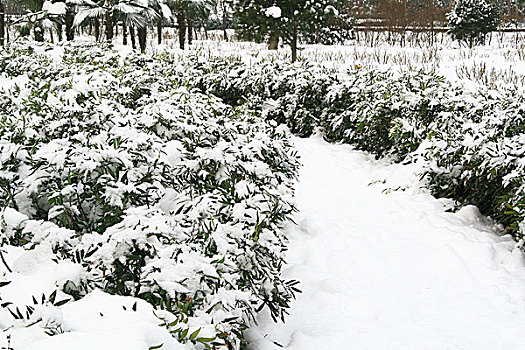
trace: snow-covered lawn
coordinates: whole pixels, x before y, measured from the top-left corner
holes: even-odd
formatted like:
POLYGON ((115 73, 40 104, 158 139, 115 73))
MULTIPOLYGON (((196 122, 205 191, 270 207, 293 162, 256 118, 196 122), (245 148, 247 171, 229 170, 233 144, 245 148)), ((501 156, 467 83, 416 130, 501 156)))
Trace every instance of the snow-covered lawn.
POLYGON ((288 227, 291 240, 285 277, 299 279, 303 292, 293 304, 286 325, 275 324, 265 315, 260 316, 260 326, 249 333, 257 350, 280 349, 273 342, 293 350, 344 349, 520 349, 525 347, 525 267, 523 255, 509 236, 498 237, 491 222, 481 216, 475 207, 466 207, 455 213, 446 212, 446 201, 436 199, 418 188, 416 178, 412 177, 410 167, 374 160, 366 154, 345 145, 329 145, 317 137, 295 140, 304 165, 300 173, 296 196, 300 212, 296 217, 297 225, 288 227), (405 191, 383 193, 384 187, 395 185, 412 185, 405 191), (385 184, 369 184, 381 179, 387 180, 385 184))

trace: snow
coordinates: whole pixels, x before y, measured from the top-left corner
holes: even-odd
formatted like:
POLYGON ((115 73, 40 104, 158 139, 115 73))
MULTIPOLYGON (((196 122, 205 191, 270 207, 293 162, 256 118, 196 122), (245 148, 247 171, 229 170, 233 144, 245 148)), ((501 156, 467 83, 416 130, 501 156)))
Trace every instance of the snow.
POLYGON ((142 350, 163 344, 162 349, 171 350, 182 350, 187 348, 180 344, 170 335, 168 331, 158 327, 159 321, 154 315, 152 307, 145 301, 129 297, 114 296, 99 291, 95 291, 78 301, 67 305, 61 311, 63 322, 64 333, 49 337, 20 348, 22 350, 59 349, 76 349, 81 350, 108 349, 142 350))
POLYGON ((421 189, 410 167, 374 160, 368 155, 345 145, 330 145, 315 137, 310 139, 296 139, 296 144, 304 164, 297 187, 296 197, 300 211, 295 218, 297 226, 289 225, 288 230, 291 239, 285 278, 300 279, 303 292, 293 304, 285 324, 274 324, 267 314, 261 314, 259 327, 249 331, 254 350, 282 349, 276 343, 289 350, 332 349, 516 349, 525 347, 525 257, 510 237, 497 235, 498 228, 488 219, 481 216, 476 207, 468 206, 455 213, 446 212, 447 201, 434 198, 421 189), (385 192, 385 185, 399 184, 400 178, 405 185, 412 183, 405 191, 385 192))
POLYGON ((167 19, 169 19, 173 17, 171 9, 165 4, 161 3, 160 3, 161 13, 162 11, 162 16, 167 19))
MULTIPOLYGON (((9 317, 7 311, 3 308, 0 314, 0 323, 4 330, 0 338, 0 344, 7 344, 6 336, 11 336, 11 347, 18 350, 71 349, 113 349, 117 348, 141 350, 164 343, 163 349, 179 350, 188 349, 176 341, 167 330, 158 326, 161 322, 154 314, 153 307, 143 300, 136 298, 110 295, 96 290, 81 299, 58 308, 48 304, 33 305, 32 298, 39 300, 42 292, 47 296, 65 281, 78 281, 82 271, 80 265, 65 261, 58 265, 50 260, 53 255, 50 248, 40 245, 36 249, 25 251, 21 248, 7 246, 2 249, 7 250, 6 260, 15 272, 9 276, 13 279, 9 285, 2 287, 2 300, 10 300, 19 305, 32 305, 36 308, 31 319, 43 318, 41 324, 49 326, 58 325, 61 333, 51 337, 44 333, 42 327, 38 325, 17 328, 5 327, 5 322, 9 317)), ((71 298, 60 292, 57 301, 71 298)), ((2 274, 6 268, 2 265, 2 274)))
POLYGON ((15 210, 11 208, 8 207, 3 210, 3 216, 5 223, 9 226, 15 227, 20 225, 23 222, 29 218, 26 215, 22 214, 15 210))
POLYGON ((49 1, 45 1, 43 5, 42 10, 47 12, 48 14, 53 15, 65 15, 65 14, 67 10, 67 6, 65 2, 59 2, 53 3, 49 1))
MULTIPOLYGON (((258 350, 280 349, 279 344, 288 349, 525 349, 525 257, 510 236, 501 236, 501 227, 481 215, 476 207, 467 206, 455 213, 446 211, 453 207, 451 200, 433 198, 425 191, 417 176, 418 165, 391 164, 388 160, 376 161, 369 155, 344 145, 330 145, 315 137, 307 140, 294 139, 304 164, 295 197, 300 211, 286 229, 290 240, 285 279, 299 279, 302 292, 294 302, 285 324, 274 324, 267 312, 259 316, 260 325, 248 332, 252 348, 258 350)), ((38 327, 8 328, 0 339, 0 347, 6 344, 5 336, 11 334, 14 349, 143 349, 162 344, 164 349, 185 349, 162 327, 151 306, 137 298, 113 296, 96 290, 83 298, 57 308, 47 305, 39 306, 37 315, 47 324, 60 324, 64 332, 50 338, 38 327)), ((447 47, 438 50, 438 62, 427 63, 417 47, 361 47, 338 47, 306 46, 303 55, 320 63, 333 56, 332 64, 352 68, 354 64, 403 70, 403 65, 428 68, 435 64, 437 71, 451 79, 468 81, 473 90, 478 86, 459 74, 461 67, 475 68, 488 62, 487 68, 501 67, 496 73, 525 74, 524 63, 503 48, 465 50, 447 47), (385 62, 373 61, 384 54, 385 62)), ((52 246, 42 244, 31 250, 5 245, 2 249, 12 274, 0 263, 1 279, 13 281, 1 289, 2 300, 10 300, 19 305, 31 304, 33 295, 43 292, 48 295, 69 281, 80 282, 86 277, 79 265, 69 261, 53 262, 52 246)), ((151 272, 150 277, 168 290, 182 292, 188 288, 177 281, 200 278, 196 271, 212 276, 217 274, 208 261, 193 256, 188 252, 181 254, 185 264, 165 259, 152 262, 151 267, 163 266, 163 273, 151 272)), ((72 233, 53 224, 31 220, 11 207, 3 210, 4 223, 10 230, 21 227, 33 233, 33 243, 55 244, 70 239, 72 233)), ((249 181, 240 181, 234 187, 236 195, 243 200, 232 208, 232 216, 245 222, 257 222, 257 212, 249 208, 262 205, 262 200, 252 195, 254 184, 249 181)), ((73 104, 79 94, 98 90, 112 80, 110 76, 91 73, 70 78, 60 84, 72 84, 62 97, 73 104)), ((160 157, 169 165, 191 168, 192 160, 185 160, 183 142, 175 140, 164 143, 160 157)), ((225 233, 242 238, 236 227, 223 225, 212 234, 220 254, 226 254, 232 247, 225 233)), ((67 158, 59 141, 52 141, 41 149, 41 158, 62 165, 67 158)), ((179 209, 178 192, 168 189, 157 207, 166 215, 179 209)), ((207 314, 189 320, 191 331, 202 327, 201 336, 212 336, 215 330, 207 314)), ((215 298, 233 306, 236 301, 248 301, 250 296, 221 289, 215 298)), ((227 156, 222 144, 215 149, 194 153, 203 159, 216 160, 227 156)), ((28 77, 23 75, 12 79, 0 77, 0 89, 27 85, 28 77)), ((246 170, 261 176, 268 173, 268 165, 262 162, 245 163, 246 170)), ((242 44, 221 43, 210 49, 236 55, 242 44)), ((275 237, 270 230, 260 232, 258 245, 271 247, 275 237)), ((117 182, 106 194, 117 202, 126 188, 117 182)), ((61 62, 64 49, 59 46, 45 53, 55 63, 61 62)), ((129 231, 126 235, 110 237, 115 248, 139 232, 129 231)), ((279 101, 267 99, 262 107, 265 114, 279 107, 279 101)), ((241 151, 248 155, 260 148, 254 140, 243 147, 241 151)), ((0 310, 0 325, 6 330, 10 317, 5 310, 0 310)), ((282 10, 271 6, 265 14, 279 19, 282 10)), ((116 249, 98 258, 112 261, 116 249)), ((240 53, 244 61, 254 59, 244 49, 240 53)), ((165 218, 153 211, 155 226, 165 218)), ((107 150, 108 157, 123 158, 116 151, 107 150)), ((176 109, 168 109, 166 118, 175 118, 176 109)), ((173 251, 166 248, 159 254, 168 258, 173 251)), ((117 45, 123 57, 131 49, 117 45)), ((198 210, 205 212, 208 205, 204 199, 198 210)), ((61 98, 49 94, 48 99, 61 103, 61 98)), ((94 163, 86 159, 82 164, 87 169, 94 163)), ((255 57, 262 46, 254 46, 255 57)), ((70 297, 61 293, 58 300, 70 297)))
POLYGON ((267 17, 280 18, 282 14, 282 9, 276 6, 273 6, 266 9, 265 10, 265 14, 267 17))

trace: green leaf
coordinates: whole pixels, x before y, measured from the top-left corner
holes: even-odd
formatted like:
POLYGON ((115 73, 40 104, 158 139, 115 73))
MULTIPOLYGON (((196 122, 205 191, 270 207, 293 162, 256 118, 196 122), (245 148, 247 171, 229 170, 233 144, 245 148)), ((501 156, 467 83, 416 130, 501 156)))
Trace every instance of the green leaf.
POLYGON ((202 337, 201 338, 197 338, 196 341, 202 343, 206 343, 214 341, 216 338, 217 337, 212 338, 208 338, 202 337))
POLYGON ((53 304, 55 301, 56 296, 57 292, 56 289, 49 297, 49 301, 53 304))
POLYGON ((59 307, 65 304, 70 301, 72 300, 70 299, 65 299, 63 300, 62 300, 54 304, 54 306, 59 307))
POLYGON ((175 320, 167 325, 169 328, 173 327, 177 325, 179 321, 180 320, 176 319, 175 320))
POLYGON ((200 328, 198 329, 192 333, 190 334, 189 339, 191 340, 195 339, 200 332, 201 329, 200 328))
POLYGON ((154 350, 159 349, 163 347, 163 342, 162 344, 154 346, 149 347, 149 350, 154 350))
POLYGON ((189 329, 186 329, 182 331, 182 333, 181 331, 179 335, 181 339, 186 337, 189 331, 189 329))

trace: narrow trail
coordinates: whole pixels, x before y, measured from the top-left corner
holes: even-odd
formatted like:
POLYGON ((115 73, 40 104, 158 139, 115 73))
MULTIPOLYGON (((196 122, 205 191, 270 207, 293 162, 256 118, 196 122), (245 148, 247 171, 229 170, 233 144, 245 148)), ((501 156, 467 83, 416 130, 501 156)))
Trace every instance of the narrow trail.
POLYGON ((475 207, 466 207, 456 213, 446 213, 444 203, 427 194, 412 190, 383 193, 384 185, 368 185, 377 179, 403 177, 403 166, 386 164, 344 145, 330 145, 316 137, 295 140, 304 165, 301 172, 296 195, 300 212, 296 218, 298 225, 289 227, 290 248, 285 277, 300 280, 302 292, 294 302, 285 324, 274 324, 268 315, 262 314, 258 328, 250 331, 251 348, 259 350, 282 349, 306 350, 345 349, 525 349, 525 259, 509 236, 500 237, 495 234, 489 221, 481 216, 475 207))

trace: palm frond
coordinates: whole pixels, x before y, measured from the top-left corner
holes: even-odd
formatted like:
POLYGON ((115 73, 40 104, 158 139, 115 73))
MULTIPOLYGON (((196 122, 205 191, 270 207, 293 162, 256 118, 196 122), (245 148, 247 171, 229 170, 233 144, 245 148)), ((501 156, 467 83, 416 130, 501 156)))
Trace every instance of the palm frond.
POLYGON ((124 14, 130 14, 139 13, 144 10, 142 8, 131 5, 127 2, 121 2, 114 6, 114 9, 124 14))
POLYGON ((145 17, 139 13, 130 13, 128 14, 127 14, 125 19, 126 25, 131 26, 133 26, 141 28, 147 25, 147 21, 145 17))
POLYGON ((107 9, 101 7, 87 8, 86 9, 85 7, 80 9, 78 13, 75 16, 73 24, 74 26, 78 26, 82 24, 86 19, 91 18, 98 18, 102 17, 106 14, 107 10, 107 9))

